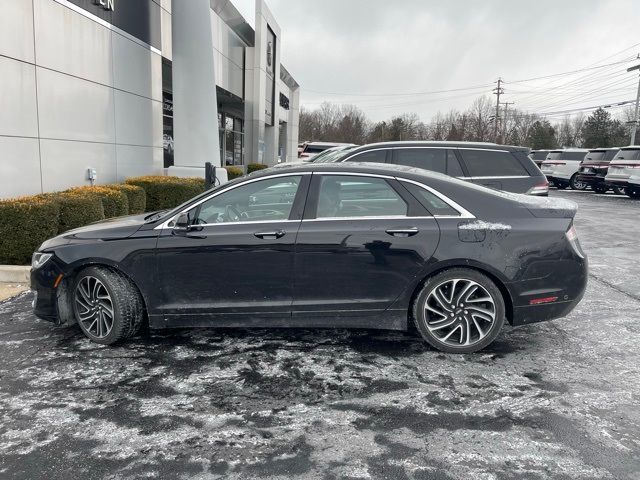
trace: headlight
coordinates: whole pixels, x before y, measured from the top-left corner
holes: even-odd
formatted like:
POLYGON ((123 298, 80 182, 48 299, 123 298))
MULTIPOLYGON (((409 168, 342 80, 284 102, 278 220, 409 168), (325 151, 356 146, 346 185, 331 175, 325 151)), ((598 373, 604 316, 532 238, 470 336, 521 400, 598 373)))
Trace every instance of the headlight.
POLYGON ((35 252, 32 257, 32 268, 34 269, 38 269, 42 267, 53 255, 54 254, 48 253, 35 252))

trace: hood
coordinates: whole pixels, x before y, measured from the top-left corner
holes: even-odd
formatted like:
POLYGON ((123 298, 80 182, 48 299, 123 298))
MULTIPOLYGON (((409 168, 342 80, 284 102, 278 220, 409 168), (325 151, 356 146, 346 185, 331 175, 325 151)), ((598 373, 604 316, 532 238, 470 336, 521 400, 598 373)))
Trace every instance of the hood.
POLYGON ((44 242, 38 250, 41 251, 70 243, 74 240, 89 240, 93 239, 100 240, 109 240, 129 237, 139 230, 145 222, 145 218, 149 216, 149 213, 120 217, 104 220, 65 232, 55 237, 44 242))

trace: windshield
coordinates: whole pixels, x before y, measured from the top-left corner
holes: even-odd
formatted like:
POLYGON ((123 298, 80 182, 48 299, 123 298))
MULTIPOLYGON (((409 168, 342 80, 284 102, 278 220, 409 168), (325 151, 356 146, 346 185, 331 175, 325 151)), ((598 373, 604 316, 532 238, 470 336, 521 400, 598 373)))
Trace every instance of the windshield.
POLYGON ((606 151, 592 151, 594 152, 590 152, 585 156, 584 160, 587 161, 600 161, 604 160, 605 155, 606 151))
POLYGON ((313 163, 330 163, 335 162, 342 158, 345 154, 351 150, 357 147, 355 146, 350 146, 348 147, 340 148, 319 156, 314 159, 313 163))

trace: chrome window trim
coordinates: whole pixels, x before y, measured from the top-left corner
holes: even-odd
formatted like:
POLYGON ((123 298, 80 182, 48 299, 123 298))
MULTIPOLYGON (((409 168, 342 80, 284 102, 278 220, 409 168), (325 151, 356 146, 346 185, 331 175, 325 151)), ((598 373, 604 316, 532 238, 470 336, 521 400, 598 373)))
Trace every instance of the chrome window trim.
POLYGON ((460 213, 459 217, 443 215, 441 216, 434 216, 437 218, 449 218, 472 219, 476 218, 473 214, 457 203, 445 195, 434 189, 420 182, 408 179, 395 177, 398 181, 403 182, 410 183, 418 186, 428 191, 443 201, 447 204, 452 208, 460 213))
POLYGON ((390 215, 388 216, 365 216, 343 217, 325 217, 309 219, 303 219, 302 222, 327 221, 337 221, 360 220, 407 220, 416 219, 420 220, 429 219, 434 219, 434 216, 414 216, 390 215))
POLYGON ((391 175, 378 174, 368 173, 346 172, 328 171, 330 172, 319 171, 315 171, 314 174, 319 175, 326 175, 349 176, 353 176, 368 177, 377 178, 390 179, 392 180, 396 178, 391 175))
MULTIPOLYGON (((206 197, 184 209, 154 228, 154 230, 161 230, 165 228, 169 228, 169 224, 175 220, 180 214, 185 213, 189 211, 210 199, 234 189, 254 182, 276 178, 294 176, 310 175, 314 172, 293 172, 289 173, 284 173, 249 179, 238 184, 225 188, 206 197)), ((219 222, 221 223, 209 224, 202 224, 201 226, 221 225, 234 223, 241 224, 250 223, 248 222, 219 222)), ((250 221, 253 223, 258 223, 271 222, 273 221, 250 221)), ((277 222, 281 222, 284 220, 280 220, 277 222)))
POLYGON ((253 220, 241 222, 237 221, 233 222, 222 222, 216 223, 198 224, 193 226, 202 227, 218 226, 229 225, 241 225, 262 224, 285 223, 298 223, 302 220, 292 220, 286 219, 284 220, 263 220, 261 221, 257 220, 253 220))
POLYGON ((502 152, 507 153, 511 153, 511 150, 503 149, 480 148, 475 147, 452 147, 457 149, 460 150, 483 151, 502 152))
POLYGON ((461 178, 470 180, 491 179, 522 179, 531 178, 530 176, 526 175, 516 175, 512 176, 478 176, 460 177, 457 178, 461 178))

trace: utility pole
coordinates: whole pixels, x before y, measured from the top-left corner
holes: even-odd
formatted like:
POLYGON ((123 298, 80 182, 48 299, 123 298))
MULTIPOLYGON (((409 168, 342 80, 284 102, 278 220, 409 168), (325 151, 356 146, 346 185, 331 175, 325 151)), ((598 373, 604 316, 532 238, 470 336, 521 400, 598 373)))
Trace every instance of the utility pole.
MULTIPOLYGON (((638 127, 639 119, 640 94, 640 75, 639 80, 638 86, 637 95, 635 106, 635 110, 634 119, 631 130, 631 139, 630 144, 635 146, 636 132, 638 127)), ((636 70, 640 70, 640 64, 633 67, 628 68, 626 72, 630 72, 636 70)), ((637 57, 640 58, 640 55, 637 57)))
POLYGON ((508 106, 514 104, 514 102, 503 102, 504 108, 504 117, 503 126, 502 143, 504 144, 506 140, 507 132, 507 116, 508 106))
POLYGON ((494 89, 493 92, 497 97, 496 104, 496 112, 494 122, 494 142, 497 143, 498 139, 498 131, 499 117, 500 97, 505 91, 501 88, 502 82, 501 77, 497 81, 497 88, 494 89))

